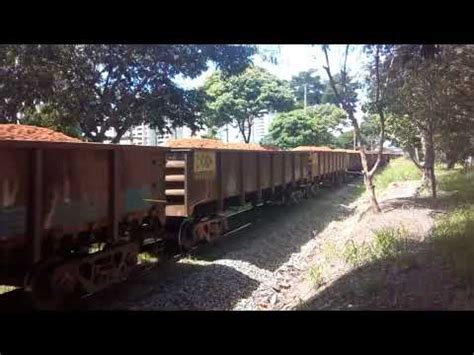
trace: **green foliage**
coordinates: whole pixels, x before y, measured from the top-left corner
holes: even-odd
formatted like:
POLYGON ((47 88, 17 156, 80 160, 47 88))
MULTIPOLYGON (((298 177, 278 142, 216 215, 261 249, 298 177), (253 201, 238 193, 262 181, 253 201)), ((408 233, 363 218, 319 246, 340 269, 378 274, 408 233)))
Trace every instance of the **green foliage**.
POLYGON ((320 104, 323 93, 325 87, 318 75, 314 75, 316 71, 314 70, 309 70, 298 73, 299 74, 291 78, 290 85, 296 98, 298 107, 303 108, 304 104, 304 88, 306 84, 307 102, 307 106, 312 106, 320 104))
POLYGON ((376 260, 385 260, 395 257, 408 250, 408 235, 405 229, 401 228, 386 228, 374 231, 374 238, 372 242, 364 242, 357 244, 351 240, 346 243, 342 252, 343 260, 354 268, 376 260))
POLYGON ((378 149, 378 146, 380 138, 380 128, 381 130, 380 121, 378 115, 372 114, 365 117, 363 121, 360 125, 360 129, 362 137, 363 142, 370 150, 374 150, 378 149))
POLYGON ((312 285, 316 288, 320 287, 323 283, 323 270, 322 266, 318 265, 314 265, 309 269, 308 273, 308 277, 312 285))
MULTIPOLYGON (((374 150, 378 149, 378 147, 380 136, 380 123, 379 118, 375 115, 371 115, 363 118, 363 122, 359 126, 362 137, 362 143, 370 150, 374 150)), ((338 148, 349 149, 353 149, 354 145, 354 131, 355 130, 351 129, 340 134, 336 139, 335 143, 338 148)))
POLYGON ((324 257, 326 263, 330 263, 334 260, 335 260, 340 256, 340 252, 338 249, 337 245, 333 242, 328 241, 324 244, 322 248, 322 253, 324 257))
POLYGON ((34 109, 36 105, 43 101, 46 101, 54 95, 55 76, 58 70, 57 65, 60 61, 62 52, 59 50, 59 46, 39 45, 0 45, 0 123, 16 123, 18 118, 18 113, 22 112, 26 109, 34 109))
POLYGON ((344 262, 345 262, 353 267, 358 267, 364 264, 371 259, 371 252, 370 245, 364 242, 360 244, 353 243, 355 242, 351 240, 346 243, 342 253, 343 258, 344 262))
POLYGON ((210 127, 209 129, 208 127, 207 133, 201 136, 202 138, 209 139, 218 139, 218 137, 217 133, 218 133, 216 128, 212 127, 210 127))
POLYGON ((238 75, 228 77, 224 77, 220 72, 213 74, 205 83, 203 89, 206 99, 204 114, 207 126, 213 126, 220 127, 224 125, 233 123, 237 125, 245 141, 249 143, 255 118, 260 117, 270 111, 284 111, 290 109, 294 106, 294 97, 287 83, 279 79, 264 69, 257 67, 250 67, 242 73, 238 75))
POLYGON ((401 115, 389 114, 386 118, 385 127, 387 136, 393 143, 406 148, 412 147, 417 148, 421 148, 421 143, 419 134, 415 125, 408 115, 401 115))
POLYGON ((421 174, 420 170, 416 167, 414 163, 408 159, 404 158, 398 158, 390 161, 390 164, 378 173, 375 176, 374 184, 379 192, 384 190, 390 184, 393 182, 415 180, 421 179, 421 174))
MULTIPOLYGON (((343 84, 342 86, 343 76, 340 72, 334 75, 334 80, 336 83, 336 88, 343 96, 348 103, 355 105, 358 99, 357 94, 357 90, 361 88, 361 84, 352 78, 348 75, 345 75, 346 86, 346 90, 343 90, 343 84)), ((324 91, 321 100, 322 103, 333 104, 338 106, 340 105, 332 88, 329 81, 326 81, 324 91)))
POLYGON ((77 122, 72 120, 67 120, 62 117, 58 110, 54 108, 50 105, 43 105, 34 110, 30 108, 25 109, 24 113, 25 117, 20 120, 22 124, 35 126, 48 128, 58 132, 61 132, 71 137, 81 138, 82 133, 80 128, 77 122))
MULTIPOLYGON (((430 172, 436 159, 436 152, 443 152, 443 156, 447 162, 454 163, 473 151, 471 137, 474 130, 474 124, 472 98, 474 91, 472 84, 474 77, 474 47, 467 45, 426 45, 397 45, 393 62, 394 74, 389 89, 391 98, 389 106, 391 111, 396 115, 397 119, 389 125, 389 130, 401 144, 412 152, 415 146, 420 146, 421 139, 425 142, 423 149, 423 166, 427 173, 425 177, 430 177, 430 172)), ((434 187, 431 192, 435 195, 434 187)))
POLYGON ((353 134, 354 136, 353 129, 348 131, 343 132, 335 138, 335 145, 337 148, 346 149, 353 149, 354 147, 354 139, 353 134))
POLYGON ((162 133, 172 127, 188 125, 193 130, 199 126, 202 98, 198 91, 181 89, 173 80, 179 76, 195 78, 207 69, 209 62, 214 62, 223 73, 230 74, 241 72, 249 63, 255 48, 247 46, 214 45, 86 45, 9 45, 0 47, 0 82, 8 84, 0 86, 0 112, 4 121, 15 121, 17 112, 24 112, 27 108, 32 109, 41 102, 51 106, 61 114, 61 120, 78 123, 87 139, 100 142, 106 139, 105 132, 112 127, 116 132, 115 142, 134 125, 148 123, 162 133))
POLYGON ((384 228, 374 232, 374 239, 371 245, 371 251, 374 259, 385 259, 390 258, 395 256, 401 252, 407 250, 408 232, 403 228, 384 228))
POLYGON ((333 131, 337 129, 339 125, 343 124, 346 118, 345 112, 333 105, 326 104, 308 108, 307 110, 299 109, 277 115, 273 120, 270 127, 268 140, 281 148, 293 148, 302 145, 332 145, 334 141, 333 131))

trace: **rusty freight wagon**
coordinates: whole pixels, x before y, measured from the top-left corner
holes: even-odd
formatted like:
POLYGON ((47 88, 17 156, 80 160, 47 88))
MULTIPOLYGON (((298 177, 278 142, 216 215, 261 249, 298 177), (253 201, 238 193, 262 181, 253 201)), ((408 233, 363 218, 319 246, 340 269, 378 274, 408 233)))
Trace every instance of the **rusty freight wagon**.
POLYGON ((308 154, 303 152, 253 150, 213 149, 191 149, 170 149, 166 165, 166 195, 167 199, 166 214, 169 221, 177 221, 180 225, 178 236, 178 243, 184 246, 190 246, 200 241, 207 241, 223 234, 229 229, 227 223, 229 216, 226 212, 232 207, 244 205, 250 203, 254 205, 270 199, 296 199, 302 196, 301 191, 306 185, 306 178, 304 170, 307 165, 308 154))
MULTIPOLYGON (((363 169, 360 155, 359 151, 347 150, 349 157, 348 170, 352 172, 361 172, 363 169)), ((374 151, 367 151, 366 154, 368 169, 371 170, 377 160, 378 152, 374 151)), ((390 159, 390 155, 386 153, 382 153, 381 160, 378 167, 382 167, 388 163, 390 159)))
POLYGON ((70 143, 23 141, 0 141, 0 284, 23 286, 44 306, 56 305, 72 294, 92 293, 110 284, 124 279, 137 261, 137 255, 143 245, 157 239, 162 232, 165 222, 164 166, 166 148, 126 146, 86 143, 70 143))
POLYGON ((346 153, 341 150, 333 150, 327 147, 305 146, 301 146, 293 149, 293 152, 304 152, 307 156, 307 165, 305 170, 307 179, 315 188, 318 184, 326 181, 337 182, 344 180, 345 175, 348 165, 348 158, 346 153))

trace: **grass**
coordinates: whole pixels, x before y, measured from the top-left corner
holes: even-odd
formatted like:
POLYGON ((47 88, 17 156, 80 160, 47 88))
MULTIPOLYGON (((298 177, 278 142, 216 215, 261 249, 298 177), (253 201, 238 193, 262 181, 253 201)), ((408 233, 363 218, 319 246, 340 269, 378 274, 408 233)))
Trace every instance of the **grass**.
POLYGON ((448 203, 449 210, 447 214, 437 219, 433 231, 434 246, 437 251, 442 254, 458 276, 462 279, 470 292, 474 292, 474 170, 463 171, 462 167, 456 167, 455 169, 447 170, 439 166, 437 170, 437 177, 438 189, 442 192, 439 198, 448 203))
POLYGON ((408 248, 408 234, 406 230, 402 228, 384 228, 374 232, 375 237, 371 245, 371 248, 373 259, 386 259, 391 258, 407 250, 408 248))
POLYGON ((318 288, 323 284, 323 267, 320 265, 314 265, 309 269, 308 273, 308 277, 313 287, 318 288))
POLYGON ((408 248, 408 234, 403 228, 384 228, 374 232, 374 238, 372 242, 364 242, 357 244, 352 240, 347 242, 342 253, 344 261, 353 267, 357 267, 369 262, 372 262, 381 259, 390 259, 395 257, 406 251, 408 248))
POLYGON ((371 254, 370 245, 365 242, 358 244, 351 240, 346 243, 342 252, 342 257, 344 262, 352 266, 353 267, 357 267, 362 265, 367 262, 371 258, 371 254))
POLYGON ((326 263, 330 263, 334 260, 338 259, 339 257, 340 252, 337 247, 337 246, 334 242, 328 241, 322 247, 322 252, 326 263))
MULTIPOLYGON (((432 231, 434 249, 437 254, 443 255, 458 277, 463 280, 468 291, 474 294, 474 170, 465 171, 460 167, 448 170, 439 164, 436 168, 437 183, 439 194, 438 200, 443 201, 448 210, 446 215, 436 218, 434 227, 432 231)), ((332 241, 322 246, 323 262, 309 269, 309 277, 314 286, 319 287, 325 278, 324 272, 331 261, 337 259, 349 265, 353 268, 379 260, 392 262, 399 267, 408 268, 416 264, 421 265, 425 262, 416 258, 410 251, 408 232, 402 228, 386 228, 374 231, 374 236, 370 242, 357 243, 349 240, 342 248, 338 248, 332 241)), ((409 159, 400 158, 392 161, 390 165, 381 172, 376 175, 375 183, 379 191, 384 189, 391 183, 397 181, 417 180, 421 178, 421 173, 409 159)), ((363 284, 366 294, 375 294, 384 284, 383 278, 373 275, 363 284)))
POLYGON ((438 189, 444 193, 439 197, 457 207, 470 205, 474 204, 474 171, 463 172, 462 168, 447 170, 439 167, 436 172, 438 189))
POLYGON ((376 174, 374 181, 376 188, 377 193, 385 189, 393 182, 415 180, 421 179, 421 172, 415 165, 412 161, 404 157, 393 159, 387 167, 376 174))
POLYGON ((450 212, 437 220, 433 231, 434 243, 435 248, 443 255, 459 277, 463 280, 470 291, 474 291, 474 205, 462 207, 450 212))
MULTIPOLYGON (((340 250, 335 243, 329 241, 322 246, 321 250, 323 258, 322 262, 316 264, 309 268, 308 273, 308 278, 314 288, 319 288, 323 283, 328 266, 335 260, 340 260, 354 268, 359 267, 365 264, 379 260, 390 260, 404 255, 408 248, 408 235, 405 229, 399 228, 386 228, 375 231, 373 241, 369 242, 356 243, 350 239, 340 250)), ((379 279, 367 281, 367 292, 372 293, 379 289, 382 283, 379 279)))

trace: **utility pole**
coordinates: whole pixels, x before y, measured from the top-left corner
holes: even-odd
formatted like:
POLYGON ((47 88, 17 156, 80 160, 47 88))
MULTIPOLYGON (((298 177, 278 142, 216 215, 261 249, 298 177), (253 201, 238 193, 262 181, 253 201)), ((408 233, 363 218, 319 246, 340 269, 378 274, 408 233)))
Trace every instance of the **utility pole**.
POLYGON ((307 104, 307 85, 305 82, 304 87, 304 112, 306 112, 307 104))
POLYGON ((226 124, 226 138, 227 144, 229 141, 229 131, 228 124, 226 124))

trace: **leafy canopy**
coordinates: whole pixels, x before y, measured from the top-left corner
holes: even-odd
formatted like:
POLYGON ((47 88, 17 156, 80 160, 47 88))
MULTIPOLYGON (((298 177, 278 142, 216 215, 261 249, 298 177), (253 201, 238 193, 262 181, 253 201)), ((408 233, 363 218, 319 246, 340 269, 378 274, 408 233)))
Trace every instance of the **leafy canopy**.
POLYGON ((281 148, 293 148, 302 145, 332 145, 334 142, 333 132, 339 129, 340 125, 346 120, 346 114, 340 109, 333 105, 326 104, 313 107, 306 110, 298 109, 288 112, 278 114, 271 123, 269 134, 265 141, 267 143, 272 143, 281 148))
POLYGON ((204 113, 206 125, 210 127, 221 127, 226 124, 235 124, 239 129, 243 137, 245 142, 249 143, 255 118, 262 116, 269 111, 283 111, 292 108, 295 100, 288 83, 280 80, 263 68, 257 67, 250 67, 240 74, 227 77, 223 76, 221 72, 217 72, 210 76, 203 86, 203 91, 206 98, 204 113))
POLYGON ((179 76, 194 78, 207 70, 209 62, 214 62, 218 68, 227 75, 241 72, 251 61, 251 57, 255 51, 254 46, 214 45, 16 45, 0 46, 0 111, 2 122, 15 122, 18 114, 34 109, 41 109, 41 103, 46 104, 61 114, 61 120, 79 125, 85 137, 90 140, 99 142, 106 139, 105 132, 111 128, 115 130, 116 135, 113 141, 117 142, 123 134, 133 126, 143 123, 148 123, 162 133, 173 127, 186 125, 196 130, 201 120, 199 114, 202 101, 197 90, 186 90, 178 86, 173 79, 179 76))
POLYGON ((307 71, 303 71, 295 76, 293 76, 290 82, 290 85, 296 98, 298 107, 304 107, 304 96, 305 84, 306 86, 307 106, 313 106, 321 103, 321 99, 325 88, 325 85, 321 82, 321 78, 317 75, 315 75, 316 70, 309 70, 307 71))

